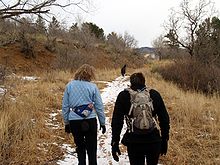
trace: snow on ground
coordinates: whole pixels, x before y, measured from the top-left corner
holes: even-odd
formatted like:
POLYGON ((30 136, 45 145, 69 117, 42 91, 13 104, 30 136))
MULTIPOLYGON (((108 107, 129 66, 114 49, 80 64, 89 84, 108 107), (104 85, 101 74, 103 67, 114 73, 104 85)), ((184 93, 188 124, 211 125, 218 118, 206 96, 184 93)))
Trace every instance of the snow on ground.
MULTIPOLYGON (((122 153, 122 155, 120 155, 120 161, 118 162, 114 161, 111 154, 111 124, 110 126, 111 121, 109 120, 111 120, 109 116, 106 116, 106 126, 107 130, 105 134, 103 135, 100 130, 99 132, 98 130, 98 137, 97 154, 97 158, 98 164, 103 165, 128 165, 129 163, 127 153, 122 153)), ((129 83, 129 78, 128 76, 122 77, 123 76, 116 78, 114 81, 110 82, 102 82, 107 84, 107 87, 103 89, 101 94, 104 105, 114 105, 116 99, 118 94, 123 90, 128 87, 129 83)), ((64 160, 59 160, 56 164, 63 165, 77 165, 78 163, 77 156, 75 151, 75 147, 74 149, 71 144, 63 144, 62 149, 66 150, 66 154, 64 156, 64 160)), ((105 108, 105 113, 108 114, 108 108, 105 108)), ((123 132, 125 131, 124 129, 123 132)))
MULTIPOLYGON (((39 79, 39 77, 31 76, 27 76, 19 77, 21 76, 16 76, 16 74, 12 73, 14 74, 12 74, 8 77, 17 77, 23 79, 21 80, 31 81, 35 81, 39 79)), ((4 95, 6 93, 7 89, 3 88, 5 87, 0 87, 0 95, 4 95)))
POLYGON ((11 78, 18 78, 22 80, 31 81, 35 81, 41 79, 39 77, 33 76, 19 76, 14 73, 11 74, 6 77, 11 78))
POLYGON ((29 81, 34 81, 40 78, 33 76, 24 76, 22 77, 21 78, 21 79, 29 81))
POLYGON ((118 94, 123 90, 128 87, 129 83, 130 84, 128 80, 129 80, 129 76, 128 78, 127 76, 123 77, 122 76, 115 79, 115 80, 111 82, 107 82, 107 87, 100 91, 102 92, 101 94, 103 102, 105 105, 110 103, 113 104, 114 104, 114 103, 116 99, 118 94))
POLYGON ((2 87, 0 87, 0 95, 4 95, 6 91, 6 89, 2 87))
MULTIPOLYGON (((36 81, 40 78, 39 77, 31 76, 17 76, 17 75, 13 73, 7 77, 11 78, 16 77, 22 79, 20 80, 29 81, 36 81)), ((0 96, 2 96, 6 94, 7 90, 5 87, 0 87, 0 96)), ((12 96, 10 96, 12 101, 14 101, 15 103, 16 100, 17 99, 12 96)))

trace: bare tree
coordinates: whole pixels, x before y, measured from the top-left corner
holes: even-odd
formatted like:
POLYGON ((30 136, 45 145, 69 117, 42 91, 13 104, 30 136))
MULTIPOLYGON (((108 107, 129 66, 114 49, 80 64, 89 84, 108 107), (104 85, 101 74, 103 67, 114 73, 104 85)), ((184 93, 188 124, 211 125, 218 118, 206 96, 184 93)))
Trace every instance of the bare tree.
POLYGON ((107 43, 111 46, 112 46, 115 51, 118 52, 122 52, 124 51, 126 46, 122 35, 116 33, 116 32, 112 32, 108 34, 107 37, 107 43))
POLYGON ((124 38, 125 46, 128 48, 133 48, 137 47, 137 40, 134 38, 135 37, 129 34, 127 33, 129 32, 125 32, 124 34, 124 38))
POLYGON ((159 36, 152 41, 152 45, 154 49, 155 54, 160 58, 158 59, 174 58, 174 57, 177 58, 177 56, 180 52, 177 48, 170 46, 172 45, 167 45, 167 41, 165 39, 164 35, 161 35, 159 36))
MULTIPOLYGON (((42 14, 49 14, 51 10, 53 7, 57 7, 63 9, 64 11, 68 8, 72 6, 75 6, 86 12, 88 11, 88 6, 85 4, 90 2, 89 1, 89 0, 47 0, 26 0, 8 1, 6 2, 2 0, 0 0, 0 18, 4 19, 7 18, 13 18, 17 16, 19 16, 23 14, 33 14, 37 15, 42 14)), ((69 12, 71 11, 66 11, 69 12)))
POLYGON ((205 18, 209 17, 215 13, 214 6, 214 4, 209 0, 200 0, 197 4, 193 6, 193 1, 187 0, 183 0, 180 6, 180 11, 175 11, 174 9, 169 18, 169 22, 165 24, 165 28, 168 32, 166 36, 169 40, 169 44, 174 47, 178 47, 180 46, 186 49, 191 56, 194 56, 194 52, 196 36, 196 31, 198 30, 199 26, 205 18))
POLYGON ((164 42, 164 37, 165 36, 161 35, 159 37, 153 40, 152 45, 154 47, 156 55, 160 57, 158 58, 161 59, 162 55, 163 57, 164 51, 166 48, 164 42))

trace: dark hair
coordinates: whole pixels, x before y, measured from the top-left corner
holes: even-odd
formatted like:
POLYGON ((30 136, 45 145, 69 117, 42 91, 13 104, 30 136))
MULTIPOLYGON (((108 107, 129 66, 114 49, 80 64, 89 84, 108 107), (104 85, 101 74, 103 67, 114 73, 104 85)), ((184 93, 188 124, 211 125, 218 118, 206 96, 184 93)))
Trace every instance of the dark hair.
POLYGON ((144 73, 139 72, 137 73, 135 73, 130 76, 130 80, 131 86, 135 87, 140 86, 144 86, 145 84, 145 78, 143 74, 144 73))

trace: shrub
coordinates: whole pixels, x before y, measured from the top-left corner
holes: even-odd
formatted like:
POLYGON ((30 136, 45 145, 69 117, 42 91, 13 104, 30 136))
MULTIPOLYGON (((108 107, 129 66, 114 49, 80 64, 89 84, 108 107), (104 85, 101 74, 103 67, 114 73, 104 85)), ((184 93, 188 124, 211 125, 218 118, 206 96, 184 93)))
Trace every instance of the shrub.
POLYGON ((0 65, 0 86, 2 84, 5 78, 5 68, 4 67, 0 65))
POLYGON ((220 89, 220 79, 219 74, 220 76, 220 70, 217 66, 213 66, 205 65, 197 61, 190 58, 176 61, 165 66, 159 67, 154 69, 153 72, 157 72, 161 74, 164 79, 171 81, 177 84, 184 89, 189 90, 189 89, 199 91, 201 91, 207 94, 218 92, 220 89))
POLYGON ((20 34, 21 52, 24 53, 26 59, 27 58, 34 58, 36 57, 34 51, 34 39, 31 38, 26 35, 22 32, 20 34))
POLYGON ((54 53, 56 50, 56 38, 53 38, 47 37, 47 41, 44 46, 45 48, 46 49, 51 52, 54 53))

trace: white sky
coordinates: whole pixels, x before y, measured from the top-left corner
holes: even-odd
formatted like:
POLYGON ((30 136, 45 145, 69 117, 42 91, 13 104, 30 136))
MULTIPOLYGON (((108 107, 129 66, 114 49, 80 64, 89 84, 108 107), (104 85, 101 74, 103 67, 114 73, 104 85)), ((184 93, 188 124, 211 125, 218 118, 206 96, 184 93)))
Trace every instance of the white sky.
POLYGON ((122 34, 126 31, 135 38, 138 42, 138 46, 151 46, 151 41, 161 34, 162 30, 162 25, 164 21, 167 17, 169 8, 174 5, 177 5, 180 0, 135 0, 137 1, 131 0, 95 0, 99 2, 99 7, 96 13, 89 17, 89 20, 96 23, 100 27, 102 27, 107 34, 113 31, 122 34))
MULTIPOLYGON (((150 1, 144 0, 91 0, 93 4, 96 9, 92 9, 95 11, 85 14, 85 12, 81 18, 84 22, 90 22, 94 23, 98 26, 103 29, 105 34, 108 34, 114 31, 115 32, 123 35, 125 31, 134 37, 138 42, 138 47, 147 46, 151 46, 152 41, 164 32, 163 24, 167 20, 170 13, 170 8, 177 8, 182 1, 183 0, 148 0, 150 1)), ((216 9, 220 10, 220 0, 212 0, 215 4, 216 9)), ((74 23, 74 19, 70 17, 69 18, 65 18, 74 23)))

